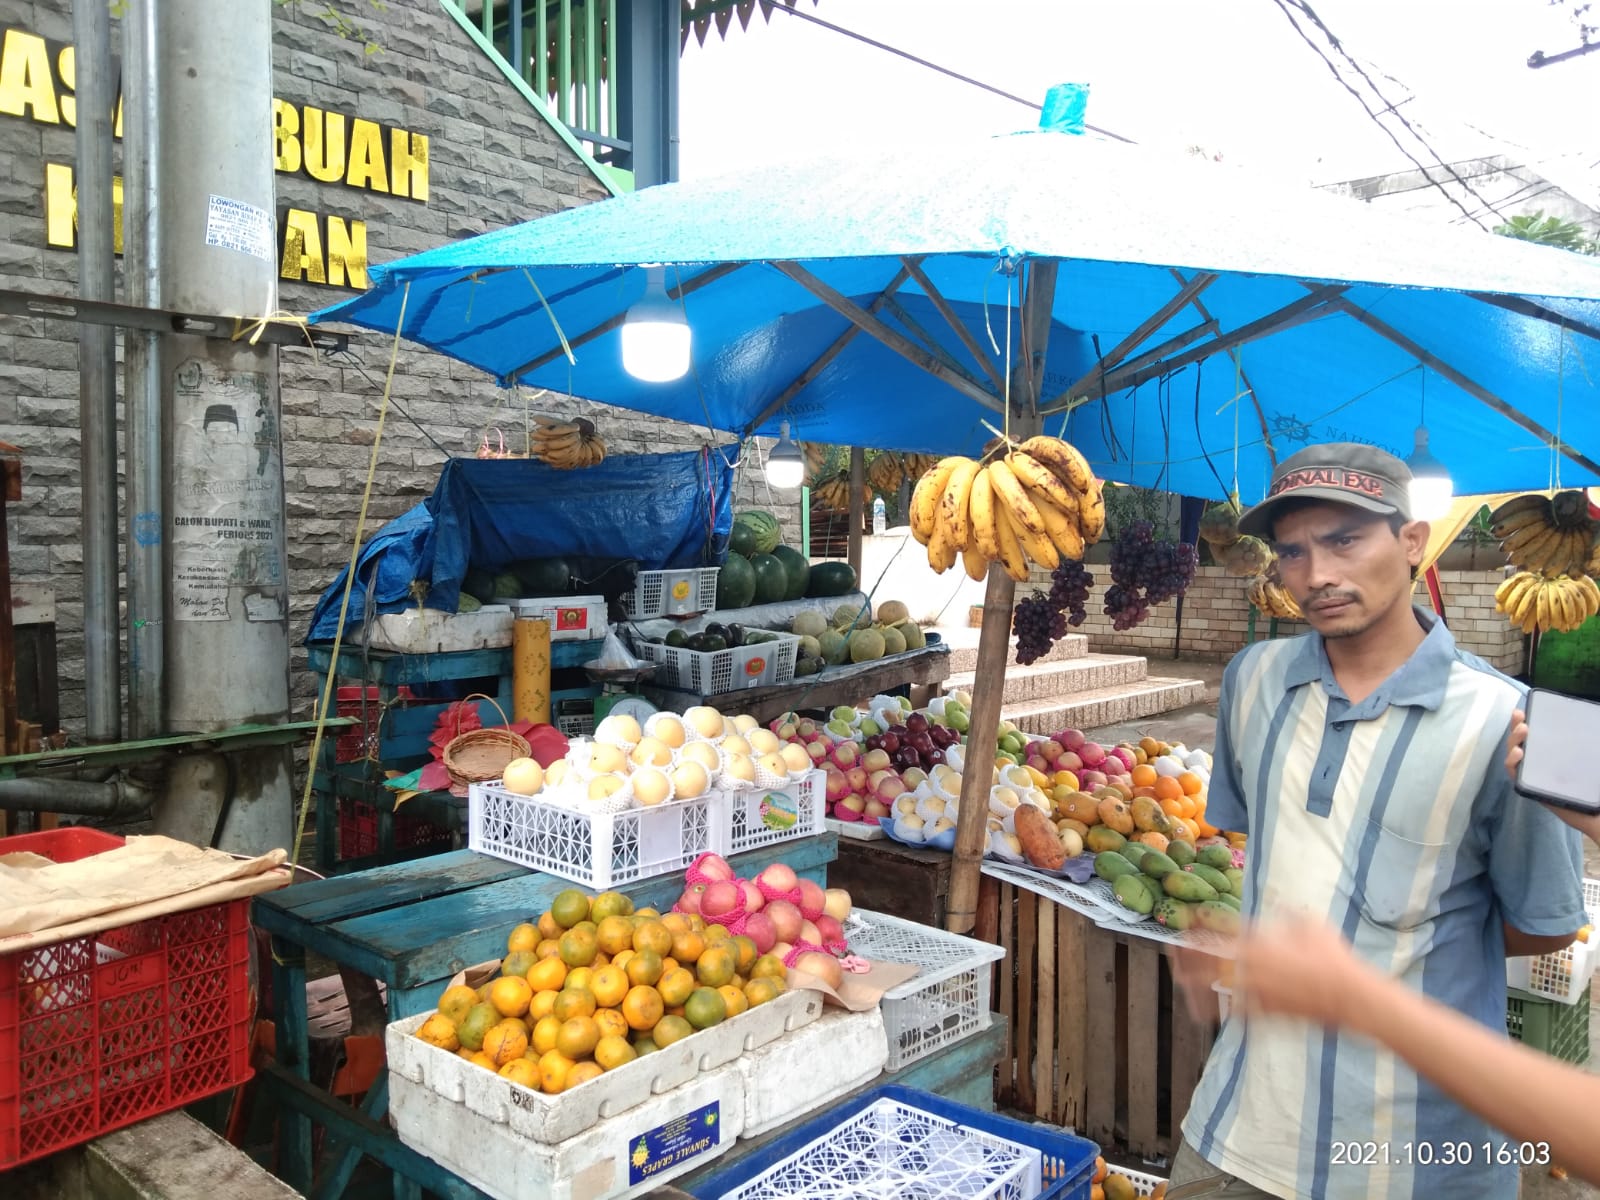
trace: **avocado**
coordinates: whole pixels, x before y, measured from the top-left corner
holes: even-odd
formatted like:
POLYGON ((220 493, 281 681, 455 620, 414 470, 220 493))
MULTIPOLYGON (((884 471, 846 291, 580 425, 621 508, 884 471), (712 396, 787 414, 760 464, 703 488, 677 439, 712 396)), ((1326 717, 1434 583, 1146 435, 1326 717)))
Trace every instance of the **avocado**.
POLYGON ((672 647, 687 647, 690 637, 681 629, 673 629, 668 631, 663 640, 665 645, 672 647))

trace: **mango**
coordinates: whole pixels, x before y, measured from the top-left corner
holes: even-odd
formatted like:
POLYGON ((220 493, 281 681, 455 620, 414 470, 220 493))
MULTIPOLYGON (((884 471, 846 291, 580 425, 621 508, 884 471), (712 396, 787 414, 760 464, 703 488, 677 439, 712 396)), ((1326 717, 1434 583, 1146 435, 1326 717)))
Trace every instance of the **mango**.
POLYGON ((1218 900, 1197 905, 1194 914, 1197 925, 1201 928, 1227 935, 1235 935, 1240 931, 1242 924, 1242 915, 1218 900))
POLYGON ((1095 860, 1095 872, 1102 880, 1114 881, 1122 876, 1136 874, 1138 867, 1121 854, 1113 851, 1106 851, 1098 854, 1095 860))
POLYGON ((1124 835, 1131 835, 1136 829, 1131 809, 1119 792, 1100 800, 1097 809, 1101 822, 1124 835))
POLYGON ((1165 896, 1154 905, 1153 913, 1155 920, 1168 928, 1181 931, 1192 928, 1194 924, 1193 905, 1165 896))
POLYGON ((1120 876, 1112 882, 1113 890, 1120 902, 1129 909, 1144 914, 1149 914, 1154 906, 1153 898, 1140 879, 1135 875, 1120 876))
POLYGON ((1180 839, 1175 839, 1170 842, 1165 852, 1180 868, 1184 868, 1192 864, 1196 858, 1195 850, 1191 843, 1180 839))
POLYGON ((1213 845, 1206 847, 1198 852, 1195 857, 1195 861, 1217 870, 1226 870, 1234 866, 1231 849, 1221 846, 1213 845))
POLYGON ((1119 851, 1131 863, 1137 865, 1142 859, 1144 855, 1152 848, 1138 841, 1130 841, 1119 851))
POLYGON ((1152 849, 1140 860, 1139 866, 1141 871, 1152 878, 1160 880, 1171 874, 1180 870, 1178 866, 1168 855, 1163 852, 1152 849))
POLYGON ((1202 863, 1197 862, 1186 869, 1191 873, 1203 879, 1209 884, 1220 894, 1226 893, 1231 894, 1232 890, 1230 882, 1222 872, 1214 869, 1202 863))
POLYGON ((1230 867, 1224 870, 1223 874, 1229 882, 1229 890, 1237 897, 1242 898, 1242 892, 1244 881, 1244 873, 1242 869, 1230 867))
POLYGON ((1218 900, 1231 908, 1237 912, 1242 912, 1242 901, 1230 892, 1223 892, 1219 894, 1218 900))
POLYGON ((1086 849, 1097 854, 1104 851, 1120 851, 1127 844, 1126 837, 1105 825, 1097 825, 1090 828, 1084 842, 1086 849))
POLYGON ((1217 901, 1218 892, 1203 879, 1191 873, 1175 870, 1162 878, 1162 886, 1167 895, 1173 898, 1193 902, 1217 901))

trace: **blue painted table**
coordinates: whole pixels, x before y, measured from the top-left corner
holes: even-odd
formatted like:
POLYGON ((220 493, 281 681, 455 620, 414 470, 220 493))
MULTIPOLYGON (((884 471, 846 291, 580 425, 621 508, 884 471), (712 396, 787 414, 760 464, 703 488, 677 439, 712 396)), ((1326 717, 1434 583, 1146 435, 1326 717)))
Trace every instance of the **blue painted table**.
MULTIPOLYGON (((358 1111, 310 1083, 306 999, 306 953, 312 952, 386 985, 388 1019, 394 1021, 433 1009, 446 980, 465 967, 504 955, 506 936, 515 925, 536 918, 560 891, 576 886, 568 881, 464 850, 296 885, 255 899, 254 923, 273 937, 273 991, 276 1003, 276 1059, 257 1076, 282 1106, 280 1117, 281 1174, 290 1186, 312 1198, 340 1196, 361 1156, 370 1156, 394 1172, 396 1200, 417 1200, 423 1188, 447 1200, 480 1200, 481 1192, 403 1144, 383 1120, 387 1110, 387 1076, 381 1075, 358 1111), (334 1166, 313 1184, 312 1126, 314 1121, 340 1149, 334 1166)), ((730 860, 740 875, 751 878, 771 862, 784 861, 802 876, 825 886, 826 867, 837 855, 837 834, 827 833, 739 855, 730 860)), ((641 906, 669 907, 683 888, 681 872, 617 888, 641 906)))

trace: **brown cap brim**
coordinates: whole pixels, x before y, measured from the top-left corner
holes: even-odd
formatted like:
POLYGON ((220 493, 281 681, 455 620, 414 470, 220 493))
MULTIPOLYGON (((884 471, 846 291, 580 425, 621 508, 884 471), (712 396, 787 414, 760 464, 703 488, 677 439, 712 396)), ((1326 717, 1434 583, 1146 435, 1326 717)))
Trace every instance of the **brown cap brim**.
POLYGON ((1322 488, 1313 486, 1300 488, 1291 492, 1264 500, 1251 508, 1240 517, 1238 524, 1240 533, 1271 541, 1273 513, 1288 501, 1314 501, 1353 507, 1381 515, 1391 515, 1400 511, 1395 505, 1360 495, 1349 490, 1337 488, 1322 488))

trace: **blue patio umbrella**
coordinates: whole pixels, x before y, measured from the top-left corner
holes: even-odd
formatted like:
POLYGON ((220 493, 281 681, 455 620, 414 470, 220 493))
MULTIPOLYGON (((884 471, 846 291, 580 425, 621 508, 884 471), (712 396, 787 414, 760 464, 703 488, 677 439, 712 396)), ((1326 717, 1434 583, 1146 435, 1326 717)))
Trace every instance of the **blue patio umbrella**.
POLYGON ((1247 504, 1263 492, 1273 461, 1314 440, 1362 440, 1407 456, 1422 420, 1459 493, 1547 487, 1558 468, 1564 485, 1600 481, 1600 260, 1374 210, 1353 200, 1294 188, 1206 161, 1044 130, 873 157, 816 159, 658 187, 555 214, 372 268, 372 290, 314 316, 393 332, 408 287, 404 337, 479 367, 502 382, 544 387, 739 434, 774 434, 785 419, 798 439, 941 453, 974 453, 1003 422, 1001 396, 1027 400, 1036 381, 1047 432, 1064 432, 1107 479, 1216 497, 1236 478, 1247 504), (667 264, 666 279, 693 332, 692 370, 671 383, 642 383, 622 369, 619 331, 626 311, 643 294, 646 264, 667 264), (1018 298, 1030 285, 1047 316, 1027 346, 1018 298))

